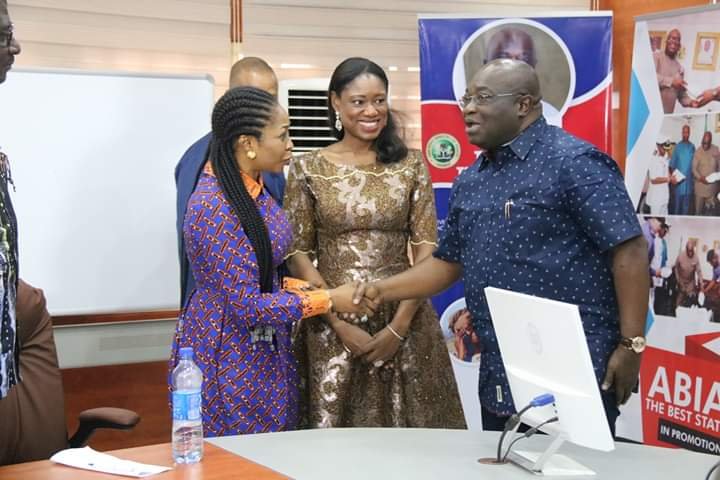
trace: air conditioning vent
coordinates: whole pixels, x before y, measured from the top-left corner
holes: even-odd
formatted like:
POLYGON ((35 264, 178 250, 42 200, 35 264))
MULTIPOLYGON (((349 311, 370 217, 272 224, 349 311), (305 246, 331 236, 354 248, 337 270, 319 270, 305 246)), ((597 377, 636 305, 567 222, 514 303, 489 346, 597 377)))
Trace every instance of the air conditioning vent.
POLYGON ((293 153, 301 153, 321 148, 337 141, 328 125, 328 119, 327 92, 326 87, 328 79, 308 79, 280 82, 280 102, 287 108, 290 119, 290 136, 294 144, 293 153))

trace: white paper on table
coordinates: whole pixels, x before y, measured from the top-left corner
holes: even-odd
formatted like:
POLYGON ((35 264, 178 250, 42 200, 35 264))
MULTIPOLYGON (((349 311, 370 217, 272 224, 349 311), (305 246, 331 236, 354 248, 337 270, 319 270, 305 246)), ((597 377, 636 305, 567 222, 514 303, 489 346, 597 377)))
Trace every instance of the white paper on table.
POLYGON ((676 168, 673 172, 672 177, 677 181, 675 182, 679 183, 685 180, 686 176, 681 172, 677 169, 676 168))
POLYGON ((140 478, 171 470, 170 467, 151 465, 120 459, 113 456, 96 451, 89 447, 71 448, 58 452, 50 458, 51 461, 72 467, 90 470, 112 474, 140 478))
POLYGON ((708 183, 712 183, 716 182, 720 180, 720 172, 713 172, 706 176, 706 180, 708 183))

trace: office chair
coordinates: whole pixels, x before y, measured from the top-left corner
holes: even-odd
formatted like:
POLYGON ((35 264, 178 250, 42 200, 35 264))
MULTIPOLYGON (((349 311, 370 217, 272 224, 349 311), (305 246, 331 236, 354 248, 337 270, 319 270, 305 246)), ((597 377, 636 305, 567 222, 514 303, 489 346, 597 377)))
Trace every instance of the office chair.
POLYGON ((101 428, 132 429, 141 419, 134 411, 105 407, 83 411, 79 416, 79 426, 77 431, 68 439, 65 418, 63 384, 54 341, 51 317, 47 311, 43 292, 20 280, 17 295, 16 315, 18 327, 17 332, 21 346, 20 355, 20 371, 22 382, 14 387, 8 396, 0 401, 0 465, 46 459, 56 452, 65 448, 84 446, 95 430, 101 428))

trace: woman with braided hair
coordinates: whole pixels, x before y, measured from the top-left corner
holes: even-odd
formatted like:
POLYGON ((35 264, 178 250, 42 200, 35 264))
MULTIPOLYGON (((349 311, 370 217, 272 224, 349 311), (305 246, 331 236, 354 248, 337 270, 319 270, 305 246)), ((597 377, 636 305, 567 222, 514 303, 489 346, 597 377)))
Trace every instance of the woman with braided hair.
POLYGON ((306 282, 286 278, 281 290, 277 270, 291 243, 291 228, 282 210, 263 186, 261 171, 280 172, 292 157, 288 115, 272 95, 255 87, 232 88, 220 98, 212 113, 212 137, 208 162, 188 203, 183 229, 189 259, 197 284, 180 315, 173 344, 170 366, 174 367, 180 347, 192 346, 194 350, 195 360, 203 373, 202 416, 205 437, 294 429, 298 418, 298 399, 296 365, 290 348, 290 334, 295 323, 306 317, 328 312, 333 305, 340 311, 359 310, 352 303, 352 285, 330 290, 311 289, 306 282))

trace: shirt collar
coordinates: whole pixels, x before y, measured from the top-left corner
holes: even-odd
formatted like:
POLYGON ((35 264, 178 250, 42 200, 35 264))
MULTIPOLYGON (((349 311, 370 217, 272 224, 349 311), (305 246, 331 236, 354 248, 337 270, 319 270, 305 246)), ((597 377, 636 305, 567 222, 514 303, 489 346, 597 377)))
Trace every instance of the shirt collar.
MULTIPOLYGON (((241 170, 241 177, 246 188, 249 194, 253 200, 256 200, 262 191, 264 184, 262 174, 259 178, 259 182, 255 180, 250 176, 241 170)), ((205 166, 203 171, 207 174, 214 177, 216 176, 213 169, 210 160, 205 165, 205 166)))
MULTIPOLYGON (((542 115, 531 124, 517 136, 512 140, 501 147, 498 151, 512 151, 518 159, 525 161, 534 143, 542 136, 542 133, 547 125, 546 121, 542 115)), ((490 162, 485 154, 481 152, 479 159, 480 160, 479 169, 481 169, 490 162)))

